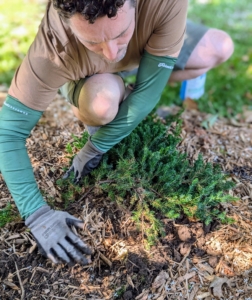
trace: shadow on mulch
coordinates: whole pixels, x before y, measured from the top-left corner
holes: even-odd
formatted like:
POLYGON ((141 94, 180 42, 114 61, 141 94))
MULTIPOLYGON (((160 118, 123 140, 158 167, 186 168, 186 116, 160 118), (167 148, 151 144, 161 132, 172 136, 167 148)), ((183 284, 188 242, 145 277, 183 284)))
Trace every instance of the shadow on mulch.
MULTIPOLYGON (((21 238, 26 230, 23 222, 9 224, 2 230, 6 233, 7 241, 10 247, 6 248, 6 243, 0 244, 0 299, 6 300, 15 299, 129 299, 135 299, 145 288, 149 288, 161 270, 167 270, 171 266, 183 264, 186 258, 203 257, 207 252, 206 242, 208 233, 218 224, 213 224, 205 228, 201 222, 191 223, 186 219, 182 217, 175 222, 170 220, 162 220, 165 224, 165 236, 161 238, 157 245, 147 251, 143 244, 142 236, 129 219, 129 215, 121 211, 115 203, 108 202, 105 198, 100 197, 98 201, 91 193, 89 197, 89 212, 96 210, 97 213, 102 211, 101 219, 107 224, 104 229, 106 237, 98 243, 97 250, 93 256, 93 264, 84 267, 77 265, 71 268, 64 265, 54 265, 38 253, 37 249, 31 253, 31 242, 21 238), (115 247, 119 245, 120 251, 115 252, 115 247), (111 261, 110 266, 104 257, 111 261), (124 226, 128 221, 128 227, 124 226), (121 250, 122 254, 118 255, 121 250)), ((83 210, 83 203, 74 202, 70 204, 67 210, 73 214, 78 213, 83 210)), ((208 262, 213 265, 218 263, 218 257, 208 262)))

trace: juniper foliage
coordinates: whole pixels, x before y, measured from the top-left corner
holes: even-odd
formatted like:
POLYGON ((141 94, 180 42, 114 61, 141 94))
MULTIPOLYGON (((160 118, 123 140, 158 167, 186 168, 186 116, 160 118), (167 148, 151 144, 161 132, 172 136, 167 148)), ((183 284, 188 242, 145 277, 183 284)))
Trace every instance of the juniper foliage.
POLYGON ((10 203, 8 203, 4 208, 0 210, 0 228, 6 226, 4 225, 10 222, 14 219, 14 214, 13 216, 12 208, 10 203))
MULTIPOLYGON (((191 165, 185 154, 178 151, 176 146, 180 143, 181 121, 178 114, 176 118, 177 125, 172 134, 167 134, 167 127, 174 120, 174 116, 166 125, 157 119, 153 120, 153 116, 148 117, 126 138, 107 153, 99 167, 92 172, 92 176, 84 178, 84 184, 94 184, 107 194, 109 198, 126 207, 132 212, 132 218, 143 233, 149 246, 153 245, 158 237, 164 234, 164 227, 162 222, 163 218, 176 219, 182 214, 190 218, 198 219, 207 224, 216 219, 225 222, 230 221, 220 207, 220 203, 236 200, 227 193, 234 185, 221 170, 219 166, 204 162, 201 156, 191 165)), ((82 138, 84 141, 88 137, 82 138)))

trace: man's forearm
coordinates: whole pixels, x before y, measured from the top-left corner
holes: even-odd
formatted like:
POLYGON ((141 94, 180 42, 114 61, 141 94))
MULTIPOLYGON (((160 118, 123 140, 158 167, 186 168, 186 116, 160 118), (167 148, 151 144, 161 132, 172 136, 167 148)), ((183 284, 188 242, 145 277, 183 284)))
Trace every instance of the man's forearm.
POLYGON ((26 139, 29 135, 32 128, 36 125, 42 114, 42 112, 36 111, 29 108, 10 96, 8 96, 0 112, 0 170, 11 194, 19 210, 22 217, 26 218, 39 208, 46 204, 38 188, 33 172, 30 160, 28 156, 26 147, 25 146, 26 139))
POLYGON ((176 58, 166 57, 157 57, 145 52, 145 53, 141 61, 134 90, 121 104, 117 115, 113 121, 106 125, 101 127, 91 138, 91 140, 95 147, 104 152, 106 152, 125 137, 129 135, 134 129, 152 110, 158 102, 171 73, 176 62, 176 58))

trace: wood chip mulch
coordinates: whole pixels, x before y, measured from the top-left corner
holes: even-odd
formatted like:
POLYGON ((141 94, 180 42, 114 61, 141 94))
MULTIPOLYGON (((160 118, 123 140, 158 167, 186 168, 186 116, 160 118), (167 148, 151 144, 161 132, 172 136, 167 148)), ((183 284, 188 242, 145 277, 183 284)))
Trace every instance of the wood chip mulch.
MULTIPOLYGON (((201 152, 205 161, 220 164, 224 172, 230 175, 236 186, 230 193, 240 200, 236 202, 222 206, 235 221, 232 225, 211 224, 208 228, 198 221, 179 220, 176 222, 164 219, 166 227, 166 236, 147 252, 143 244, 141 234, 137 231, 128 211, 119 207, 105 196, 95 187, 82 187, 80 193, 68 205, 66 210, 77 217, 83 218, 85 225, 78 233, 94 250, 91 264, 87 266, 76 265, 70 268, 63 264, 55 265, 38 253, 33 237, 24 225, 23 221, 19 218, 0 229, 0 299, 127 299, 146 300, 153 299, 160 300, 227 299, 252 300, 252 140, 252 112, 247 110, 237 119, 229 120, 202 113, 189 106, 182 115, 183 122, 182 141, 179 146, 179 151, 186 152, 190 161, 195 160, 201 152)), ((72 134, 80 136, 84 130, 83 126, 74 116, 67 102, 58 95, 45 113, 27 141, 28 152, 32 162, 36 179, 47 201, 59 209, 64 209, 65 204, 62 198, 62 190, 56 183, 70 163, 64 147, 73 139, 72 134)), ((13 208, 13 212, 17 212, 15 205, 0 174, 0 209, 10 202, 13 208)), ((173 114, 179 111, 178 107, 164 107, 161 112, 173 114)), ((1 91, 0 107, 5 96, 5 91, 1 91)))

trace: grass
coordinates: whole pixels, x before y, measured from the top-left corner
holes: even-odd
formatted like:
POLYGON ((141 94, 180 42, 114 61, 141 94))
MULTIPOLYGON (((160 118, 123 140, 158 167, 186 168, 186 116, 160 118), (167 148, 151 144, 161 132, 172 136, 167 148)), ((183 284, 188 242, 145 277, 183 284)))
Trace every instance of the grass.
POLYGON ((216 69, 209 72, 206 86, 207 92, 203 98, 200 105, 201 110, 220 114, 229 117, 242 112, 245 106, 249 106, 252 110, 251 99, 252 90, 251 86, 252 70, 252 36, 251 32, 252 28, 252 3, 248 1, 228 0, 216 0, 208 1, 208 3, 195 5, 198 1, 194 0, 194 7, 190 11, 189 16, 199 22, 205 23, 209 26, 219 28, 229 33, 233 40, 235 45, 235 51, 231 58, 225 63, 216 69))
POLYGON ((9 202, 4 208, 0 210, 0 228, 5 226, 8 223, 12 221, 13 221, 16 216, 13 214, 11 205, 9 202))
MULTIPOLYGON (((251 85, 252 71, 252 15, 252 2, 235 0, 190 0, 188 17, 195 22, 202 23, 210 27, 221 29, 227 32, 232 38, 235 45, 235 49, 234 53, 230 59, 215 69, 212 70, 207 73, 206 90, 205 94, 199 101, 199 110, 228 117, 232 117, 242 112, 245 106, 249 106, 249 109, 252 109, 251 101, 252 97, 252 89, 251 85)), ((167 87, 164 92, 160 104, 168 104, 175 103, 181 105, 179 94, 180 84, 178 83, 171 87, 167 87)))
POLYGON ((35 36, 44 11, 45 5, 38 1, 26 0, 11 0, 9 1, 0 1, 0 84, 4 84, 8 86, 10 83, 15 71, 24 57, 35 36))

